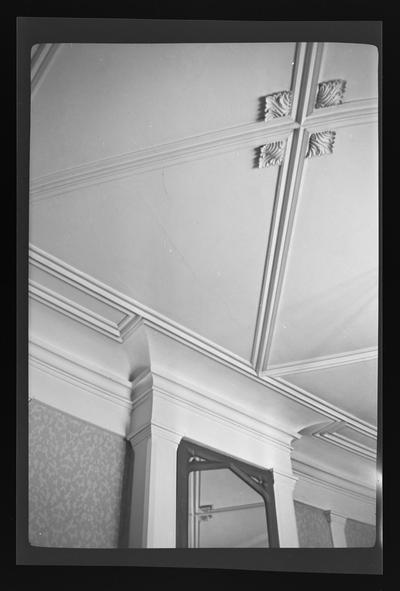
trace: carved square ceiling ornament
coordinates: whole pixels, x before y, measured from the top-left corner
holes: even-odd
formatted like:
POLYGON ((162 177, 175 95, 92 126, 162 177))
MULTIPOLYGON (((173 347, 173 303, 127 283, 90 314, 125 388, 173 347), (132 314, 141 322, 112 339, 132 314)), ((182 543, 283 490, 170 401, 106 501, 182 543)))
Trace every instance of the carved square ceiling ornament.
POLYGON ((346 87, 346 81, 341 79, 333 79, 335 80, 324 81, 318 84, 317 96, 316 97, 315 108, 323 108, 342 104, 346 87))
POLYGON ((321 132, 316 132, 311 134, 309 138, 308 151, 307 149, 306 158, 312 158, 310 157, 320 156, 333 153, 334 144, 336 135, 336 131, 325 131, 321 132))
POLYGON ((282 91, 280 92, 274 93, 265 97, 265 120, 266 122, 272 119, 287 116, 290 114, 292 103, 292 91, 282 91))
POLYGON ((285 143, 284 141, 278 141, 262 146, 260 149, 259 164, 259 168, 264 168, 275 165, 279 165, 283 163, 285 143))

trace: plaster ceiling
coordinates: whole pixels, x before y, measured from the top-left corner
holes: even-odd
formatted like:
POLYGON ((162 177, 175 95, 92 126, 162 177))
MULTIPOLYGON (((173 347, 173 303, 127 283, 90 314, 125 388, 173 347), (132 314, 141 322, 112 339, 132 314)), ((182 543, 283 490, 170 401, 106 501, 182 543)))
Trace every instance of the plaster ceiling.
MULTIPOLYGON (((253 366, 255 335, 259 327, 263 284, 277 226, 277 198, 292 186, 293 166, 289 163, 290 134, 305 121, 284 116, 290 127, 273 136, 273 124, 263 122, 264 96, 292 88, 296 106, 300 84, 296 79, 304 51, 293 43, 238 44, 62 45, 43 74, 31 104, 31 173, 30 244, 203 338, 253 366), (259 146, 280 138, 288 143, 283 165, 258 168, 259 146)), ((376 116, 366 120, 363 114, 377 94, 377 50, 370 45, 320 44, 319 72, 308 72, 310 81, 347 80, 343 106, 314 110, 314 114, 331 117, 324 129, 337 131, 333 153, 306 159, 299 173, 297 206, 281 271, 282 276, 269 344, 258 371, 262 375, 282 366, 357 353, 377 346, 378 192, 378 152, 376 116), (362 114, 335 127, 342 109, 362 114)), ((285 381, 376 426, 376 362, 360 359, 350 364, 315 368, 306 372, 285 373, 285 381)), ((50 289, 62 290, 53 277, 50 289)), ((79 297, 69 287, 68 298, 79 297)))

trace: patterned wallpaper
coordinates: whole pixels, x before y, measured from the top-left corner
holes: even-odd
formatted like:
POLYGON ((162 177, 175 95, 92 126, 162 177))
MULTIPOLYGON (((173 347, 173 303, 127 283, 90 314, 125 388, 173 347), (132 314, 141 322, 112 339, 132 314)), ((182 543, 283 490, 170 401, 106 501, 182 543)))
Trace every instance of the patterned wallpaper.
POLYGON ((375 526, 359 522, 351 519, 347 519, 345 526, 345 533, 347 545, 349 547, 372 547, 375 545, 376 537, 376 530, 375 526))
POLYGON ((296 501, 294 503, 299 539, 299 546, 302 548, 328 548, 333 547, 332 539, 329 521, 324 513, 321 509, 296 501))
POLYGON ((33 399, 29 404, 29 541, 33 546, 89 548, 110 548, 118 546, 121 499, 125 460, 126 442, 120 437, 56 410, 33 399))

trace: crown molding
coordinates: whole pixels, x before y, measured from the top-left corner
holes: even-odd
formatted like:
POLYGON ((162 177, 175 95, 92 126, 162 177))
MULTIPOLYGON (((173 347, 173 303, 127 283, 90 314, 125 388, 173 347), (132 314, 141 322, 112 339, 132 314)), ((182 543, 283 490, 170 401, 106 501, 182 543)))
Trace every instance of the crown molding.
POLYGON ((82 188, 127 177, 134 175, 216 155, 248 147, 254 148, 267 140, 278 141, 286 139, 292 131, 298 124, 289 117, 283 117, 277 120, 270 121, 267 125, 263 122, 250 123, 186 138, 172 142, 154 146, 96 161, 39 177, 31 181, 30 196, 32 202, 62 194, 82 188))
MULTIPOLYGON (((360 432, 364 433, 364 423, 352 416, 321 400, 304 390, 297 388, 281 379, 270 375, 257 375, 250 363, 189 330, 120 293, 101 282, 78 270, 31 244, 29 252, 29 262, 83 292, 125 314, 135 315, 137 319, 130 328, 133 330, 142 323, 165 335, 214 360, 277 392, 322 415, 334 420, 342 420, 353 426, 360 425, 360 432)), ((376 436, 376 429, 372 428, 366 434, 376 436)), ((136 388, 145 376, 137 376, 136 388)), ((73 312, 76 313, 76 306, 73 302, 73 312)), ((50 305, 47 299, 46 305, 50 305)))
POLYGON ((322 414, 333 421, 339 421, 344 423, 363 435, 376 439, 377 437, 377 428, 369 423, 360 419, 330 403, 324 401, 307 391, 286 381, 282 378, 274 377, 264 377, 265 381, 274 389, 282 394, 299 402, 304 406, 322 414))
POLYGON ((266 439, 274 445, 283 446, 286 450, 290 450, 293 440, 299 439, 300 435, 296 432, 285 429, 282 425, 274 425, 261 420, 259 416, 251 413, 246 409, 220 397, 219 395, 189 383, 181 378, 177 379, 165 372, 152 371, 154 391, 181 406, 190 407, 199 413, 211 416, 218 421, 252 435, 257 438, 266 439))
POLYGON ((38 44, 32 52, 31 61, 31 96, 33 97, 44 78, 44 77, 53 61, 56 54, 60 49, 63 44, 53 44, 38 44))
POLYGON ((336 432, 323 432, 312 435, 318 439, 321 439, 342 448, 355 454, 370 460, 376 461, 376 451, 336 432))
POLYGON ((371 506, 375 506, 376 490, 362 482, 354 479, 350 480, 337 472, 331 470, 327 470, 325 466, 317 466, 314 462, 311 464, 301 457, 298 458, 292 457, 293 472, 298 478, 312 484, 350 496, 371 506))
POLYGON ((131 383, 102 369, 75 357, 66 352, 55 347, 51 344, 32 337, 29 341, 29 397, 54 407, 63 412, 122 436, 125 436, 132 408, 131 393, 131 383))
POLYGON ((121 293, 92 277, 78 270, 50 254, 31 244, 29 250, 29 263, 72 286, 76 289, 86 294, 120 312, 126 316, 118 325, 121 333, 121 339, 127 338, 138 325, 140 321, 160 332, 218 361, 224 362, 228 365, 242 371, 247 374, 252 374, 254 371, 249 361, 238 356, 168 318, 143 305, 137 301, 121 293), (133 318, 131 325, 129 318, 133 318), (137 322, 135 317, 140 317, 137 322))
POLYGON ((365 432, 361 432, 359 426, 356 428, 350 426, 342 421, 334 421, 327 424, 326 422, 311 426, 301 431, 301 435, 309 435, 332 444, 370 460, 376 461, 376 436, 368 435, 365 432), (360 433, 370 439, 373 447, 361 443, 352 438, 345 435, 341 432, 344 428, 360 433))
POLYGON ((122 343, 133 331, 140 324, 140 318, 136 316, 131 316, 127 315, 118 323, 113 322, 102 316, 64 296, 29 279, 29 294, 31 298, 51 308, 105 335, 118 342, 122 343))
POLYGON ((227 429, 229 434, 233 429, 237 436, 265 443, 277 447, 286 454, 290 454, 293 440, 300 437, 298 433, 286 429, 281 425, 276 425, 268 423, 246 409, 232 403, 216 394, 173 375, 163 371, 149 370, 139 377, 139 389, 133 387, 132 415, 133 421, 126 439, 141 438, 140 434, 152 425, 168 430, 181 437, 185 435, 185 425, 180 421, 176 422, 176 417, 185 417, 186 425, 211 419, 216 428, 227 429), (144 383, 147 387, 143 388, 144 383))
POLYGON ((340 354, 316 357, 283 364, 271 365, 269 369, 261 373, 262 376, 280 377, 289 374, 293 374, 326 369, 373 360, 378 358, 378 347, 368 347, 346 352, 340 354))

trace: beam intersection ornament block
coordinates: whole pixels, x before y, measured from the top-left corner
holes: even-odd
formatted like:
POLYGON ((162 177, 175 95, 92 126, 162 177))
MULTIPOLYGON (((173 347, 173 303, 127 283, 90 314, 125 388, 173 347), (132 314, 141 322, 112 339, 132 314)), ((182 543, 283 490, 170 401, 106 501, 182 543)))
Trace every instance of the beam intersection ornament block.
POLYGON ((333 80, 325 81, 318 84, 317 97, 316 96, 315 109, 339 105, 343 103, 344 94, 346 89, 346 81, 341 79, 335 79, 333 80))
POLYGON ((333 153, 333 149, 336 135, 336 131, 325 131, 321 132, 315 132, 310 135, 309 140, 308 149, 306 154, 306 158, 312 158, 310 157, 320 156, 333 153))
POLYGON ((259 168, 264 168, 275 165, 281 165, 284 157, 284 153, 285 141, 277 141, 272 143, 264 145, 260 148, 259 163, 259 168))
POLYGON ((292 103, 292 91, 283 91, 275 93, 265 96, 265 120, 266 122, 272 119, 287 116, 290 114, 292 103))

